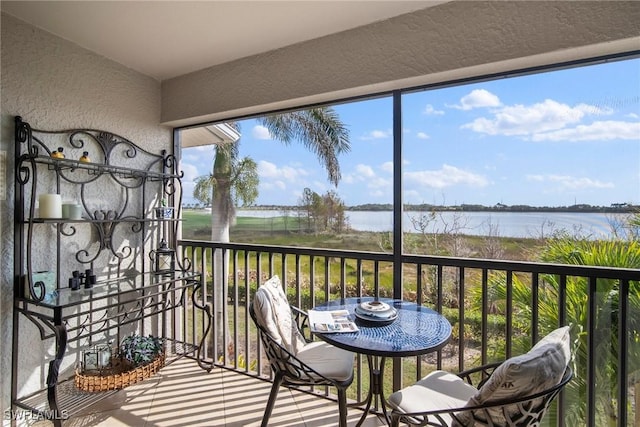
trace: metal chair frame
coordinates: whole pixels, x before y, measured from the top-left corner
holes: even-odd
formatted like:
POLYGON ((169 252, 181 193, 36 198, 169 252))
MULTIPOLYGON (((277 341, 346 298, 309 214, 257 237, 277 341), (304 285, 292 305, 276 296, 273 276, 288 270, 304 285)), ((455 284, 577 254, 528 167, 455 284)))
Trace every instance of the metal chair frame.
MULTIPOLYGON (((442 415, 447 414, 461 425, 465 425, 458 416, 464 413, 471 413, 475 426, 484 426, 501 427, 502 425, 494 422, 488 409, 503 407, 502 413, 507 421, 508 426, 526 427, 532 425, 536 425, 546 413, 551 403, 565 385, 569 383, 573 376, 573 370, 568 366, 561 381, 556 385, 540 392, 531 395, 494 401, 484 404, 473 406, 466 406, 457 408, 408 413, 400 412, 395 409, 391 412, 391 427, 397 427, 403 422, 410 425, 421 426, 448 427, 452 426, 443 419, 442 415), (504 409, 515 406, 519 411, 512 416, 504 409), (483 414, 479 418, 478 414, 483 414)), ((481 373, 483 379, 475 387, 479 389, 489 378, 494 371, 503 362, 490 364, 467 370, 457 374, 469 384, 474 386, 472 376, 474 374, 481 373)))
MULTIPOLYGON (((339 427, 346 427, 347 410, 346 391, 353 380, 353 372, 348 379, 341 381, 324 376, 300 360, 283 346, 277 343, 264 327, 258 323, 252 302, 250 306, 250 315, 257 328, 274 375, 273 382, 261 426, 266 427, 273 409, 280 385, 305 386, 334 386, 337 390, 339 410, 339 427)), ((296 326, 304 331, 305 327, 308 323, 307 314, 296 307, 290 305, 296 326)), ((306 342, 311 341, 305 337, 306 342)))

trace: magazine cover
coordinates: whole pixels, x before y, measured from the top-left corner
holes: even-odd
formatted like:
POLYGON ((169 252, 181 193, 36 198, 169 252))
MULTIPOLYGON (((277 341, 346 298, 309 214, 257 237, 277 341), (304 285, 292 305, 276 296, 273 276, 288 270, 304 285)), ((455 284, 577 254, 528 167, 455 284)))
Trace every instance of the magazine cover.
POLYGON ((354 332, 359 330, 357 326, 349 317, 349 312, 345 310, 321 311, 311 310, 308 313, 310 327, 312 332, 325 333, 354 332))

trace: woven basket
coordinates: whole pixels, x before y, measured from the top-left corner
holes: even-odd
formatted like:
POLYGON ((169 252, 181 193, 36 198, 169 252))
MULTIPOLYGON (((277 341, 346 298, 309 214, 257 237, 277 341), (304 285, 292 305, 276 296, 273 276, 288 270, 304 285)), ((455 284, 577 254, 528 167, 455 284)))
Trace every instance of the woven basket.
POLYGON ((112 367, 101 372, 92 370, 82 372, 77 368, 75 375, 75 384, 78 389, 89 392, 98 392, 112 390, 118 390, 134 384, 152 376, 160 370, 165 364, 165 354, 161 353, 158 357, 151 362, 145 365, 133 368, 126 362, 120 359, 112 358, 112 367))

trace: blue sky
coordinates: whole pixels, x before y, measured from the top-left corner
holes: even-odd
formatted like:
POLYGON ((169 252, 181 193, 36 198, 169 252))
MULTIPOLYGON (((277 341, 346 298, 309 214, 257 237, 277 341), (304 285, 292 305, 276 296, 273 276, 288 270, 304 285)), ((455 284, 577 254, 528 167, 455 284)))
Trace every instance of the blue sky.
MULTIPOLYGON (((403 96, 403 137, 404 199, 406 203, 507 205, 564 206, 579 203, 607 206, 614 203, 640 204, 640 59, 630 60, 412 93, 403 96)), ((369 203, 392 203, 392 101, 390 97, 333 105, 350 132, 351 151, 340 156, 342 179, 337 188, 328 183, 325 172, 315 157, 298 142, 287 146, 270 138, 269 132, 255 120, 241 121, 241 155, 253 158, 259 165, 260 189, 257 204, 296 205, 305 186, 320 194, 334 189, 348 206, 369 203)), ((194 202, 191 193, 195 177, 210 173, 214 152, 211 146, 188 148, 183 151, 185 203, 194 202)))

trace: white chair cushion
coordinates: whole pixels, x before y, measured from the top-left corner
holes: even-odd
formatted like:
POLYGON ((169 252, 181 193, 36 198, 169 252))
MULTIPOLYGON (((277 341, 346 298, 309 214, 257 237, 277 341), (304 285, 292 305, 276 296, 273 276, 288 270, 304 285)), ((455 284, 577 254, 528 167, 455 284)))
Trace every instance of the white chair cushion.
MULTIPOLYGON (((499 366, 494 372, 489 379, 468 402, 468 406, 485 404, 509 398, 522 397, 540 392, 552 387, 560 382, 571 358, 570 347, 570 328, 566 326, 555 330, 543 338, 526 354, 510 358, 499 366)), ((488 411, 493 422, 497 424, 505 423, 504 410, 509 414, 518 409, 514 406, 513 408, 493 408, 488 411)), ((462 425, 472 425, 471 414, 462 412, 461 417, 462 425)), ((482 411, 476 411, 476 416, 484 418, 482 411)))
POLYGON ((258 321, 268 332, 271 337, 290 352, 295 355, 305 346, 306 342, 292 318, 292 312, 278 276, 273 276, 258 289, 254 298, 254 310, 258 321))
MULTIPOLYGON (((398 411, 403 413, 420 412, 445 409, 451 409, 463 407, 468 401, 478 390, 455 375, 444 371, 438 370, 429 374, 414 384, 398 391, 390 395, 388 399, 389 404, 398 411)), ((442 414, 441 417, 447 424, 451 424, 451 417, 447 414, 442 414)), ((421 422, 417 418, 416 423, 421 422)))
POLYGON ((296 357, 320 374, 326 377, 341 381, 347 380, 351 377, 353 370, 353 363, 354 357, 353 353, 336 347, 323 341, 309 343, 297 353, 296 357))

